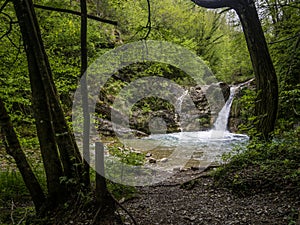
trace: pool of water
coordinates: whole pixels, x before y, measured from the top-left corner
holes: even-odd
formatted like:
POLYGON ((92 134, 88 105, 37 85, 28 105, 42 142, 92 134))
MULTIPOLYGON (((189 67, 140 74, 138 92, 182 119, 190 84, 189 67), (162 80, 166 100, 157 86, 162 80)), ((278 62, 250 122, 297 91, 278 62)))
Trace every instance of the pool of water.
POLYGON ((152 157, 156 159, 157 163, 151 166, 157 167, 161 166, 166 167, 169 169, 179 168, 200 167, 212 163, 222 163, 221 156, 225 153, 229 153, 236 145, 245 146, 249 139, 247 135, 230 133, 231 132, 220 132, 213 130, 208 131, 190 132, 185 132, 166 134, 155 134, 142 139, 122 140, 126 145, 144 153, 151 153, 152 157), (159 162, 162 158, 167 158, 167 162, 159 162))

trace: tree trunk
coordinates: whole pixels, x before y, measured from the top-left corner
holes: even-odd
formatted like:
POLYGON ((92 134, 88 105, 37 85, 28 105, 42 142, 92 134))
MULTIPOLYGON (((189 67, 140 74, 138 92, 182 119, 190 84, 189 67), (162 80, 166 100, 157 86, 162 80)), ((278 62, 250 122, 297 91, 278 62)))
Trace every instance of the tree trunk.
POLYGON ((258 95, 255 107, 255 113, 258 117, 257 124, 257 129, 259 133, 261 133, 264 139, 268 139, 270 134, 274 129, 277 115, 278 103, 278 84, 276 75, 275 71, 269 52, 267 45, 260 22, 258 16, 253 0, 246 4, 243 0, 243 4, 239 4, 235 9, 239 17, 242 24, 253 67, 255 75, 256 81, 257 91, 258 95))
POLYGON ((120 218, 116 218, 115 213, 116 207, 116 203, 114 199, 110 193, 107 188, 106 181, 104 175, 105 171, 104 170, 104 147, 102 143, 97 142, 95 143, 96 173, 96 196, 97 204, 99 208, 98 212, 96 214, 92 223, 94 225, 114 224, 114 221, 118 220, 120 218))
POLYGON ((81 77, 82 75, 81 84, 82 101, 83 113, 84 120, 83 123, 84 123, 83 130, 83 139, 84 173, 84 182, 87 188, 88 187, 90 186, 90 173, 89 175, 90 167, 89 165, 90 161, 89 140, 90 136, 90 117, 88 100, 88 96, 86 78, 84 75, 87 69, 88 64, 87 61, 87 11, 86 0, 80 0, 81 10, 81 77))
POLYGON ((278 84, 275 71, 268 49, 264 35, 253 0, 191 0, 195 3, 200 6, 208 8, 213 8, 230 7, 236 11, 241 21, 252 63, 255 75, 258 96, 257 97, 255 108, 255 112, 258 120, 257 119, 256 127, 259 134, 265 139, 269 139, 271 133, 274 129, 277 115, 278 105, 278 84))
POLYGON ((42 189, 28 162, 20 144, 14 129, 9 116, 6 110, 2 99, 0 99, 0 120, 1 132, 3 135, 3 142, 5 145, 7 153, 13 157, 19 170, 21 174, 25 184, 30 194, 36 210, 38 212, 43 204, 45 203, 45 197, 42 189))
POLYGON ((24 47, 27 55, 29 75, 32 93, 32 98, 33 108, 37 130, 41 151, 47 180, 48 196, 52 205, 48 207, 54 207, 65 198, 65 194, 63 186, 60 182, 60 177, 63 176, 63 171, 58 152, 53 127, 53 123, 50 111, 50 105, 49 98, 46 94, 44 83, 49 76, 49 72, 46 64, 47 59, 43 50, 43 46, 41 42, 40 33, 35 14, 33 9, 31 0, 14 0, 13 2, 22 35, 24 47))
MULTIPOLYGON (((27 20, 28 26, 23 27, 22 35, 26 34, 26 32, 33 34, 31 38, 27 38, 28 46, 35 46, 30 49, 28 54, 34 54, 38 57, 36 63, 33 59, 32 63, 35 63, 38 69, 37 70, 42 80, 42 86, 44 87, 45 93, 47 97, 51 115, 52 116, 54 132, 55 132, 55 139, 59 149, 61 162, 62 162, 64 175, 68 178, 77 178, 79 181, 82 171, 80 166, 79 166, 82 162, 81 158, 75 139, 73 135, 70 131, 66 122, 63 111, 60 104, 55 85, 53 81, 51 70, 49 63, 43 44, 38 24, 33 7, 32 0, 25 0, 23 1, 14 1, 14 5, 24 5, 23 9, 25 13, 21 12, 24 17, 20 17, 21 24, 23 23, 22 20, 27 20)), ((23 44, 26 44, 25 39, 23 44)))

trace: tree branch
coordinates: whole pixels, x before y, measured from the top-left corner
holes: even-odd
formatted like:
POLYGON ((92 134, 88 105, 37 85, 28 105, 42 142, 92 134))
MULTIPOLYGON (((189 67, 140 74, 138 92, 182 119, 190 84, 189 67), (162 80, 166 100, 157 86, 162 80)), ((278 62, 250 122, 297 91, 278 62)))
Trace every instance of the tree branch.
POLYGON ((151 9, 150 0, 147 0, 148 12, 148 21, 146 27, 147 29, 148 27, 148 30, 144 38, 142 39, 146 40, 148 37, 151 31, 151 9))
POLYGON ((219 14, 222 14, 231 10, 233 8, 227 8, 219 12, 219 14))
POLYGON ((275 44, 287 41, 297 38, 299 38, 300 37, 300 33, 295 35, 294 36, 279 40, 267 43, 269 44, 272 45, 270 44, 275 44))
POLYGON ((10 0, 6 0, 2 6, 0 8, 0 14, 2 11, 6 6, 10 0))
MULTIPOLYGON (((36 4, 34 4, 34 7, 37 8, 52 11, 67 13, 79 16, 82 14, 79 12, 67 9, 63 9, 49 6, 45 6, 36 4)), ((113 25, 117 25, 119 24, 115 21, 105 19, 97 17, 98 16, 88 15, 87 14, 87 18, 101 22, 113 25)))
POLYGON ((233 8, 233 6, 237 4, 236 3, 234 0, 192 0, 192 2, 193 2, 199 6, 212 9, 227 7, 233 8))
POLYGON ((8 36, 12 30, 12 23, 13 25, 12 19, 9 15, 3 12, 1 13, 6 16, 6 18, 7 16, 10 22, 9 23, 9 27, 7 31, 0 37, 0 40, 6 36, 8 36))

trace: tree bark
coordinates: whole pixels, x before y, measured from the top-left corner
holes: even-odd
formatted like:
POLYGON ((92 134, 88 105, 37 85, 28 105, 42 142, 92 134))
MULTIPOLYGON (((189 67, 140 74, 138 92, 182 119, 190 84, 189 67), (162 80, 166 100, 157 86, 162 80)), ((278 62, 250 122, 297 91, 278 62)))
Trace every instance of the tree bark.
POLYGON ((47 81, 46 77, 50 77, 47 63, 47 59, 41 42, 40 33, 35 14, 33 8, 31 0, 14 0, 13 2, 22 35, 24 47, 27 55, 29 75, 32 93, 32 98, 33 108, 37 130, 43 161, 47 179, 48 197, 52 205, 48 207, 54 207, 65 198, 65 192, 63 186, 60 182, 60 177, 63 176, 63 171, 56 144, 53 126, 53 122, 50 111, 50 105, 49 96, 46 95, 46 91, 44 83, 47 81))
POLYGON ((1 132, 3 135, 3 141, 5 145, 7 153, 13 157, 20 172, 27 188, 28 189, 35 207, 35 208, 38 213, 40 209, 45 202, 45 196, 41 187, 28 162, 26 157, 22 149, 10 119, 3 102, 0 98, 0 122, 1 132))
POLYGON ((116 205, 116 202, 110 193, 107 188, 106 181, 104 175, 105 172, 104 167, 104 147, 102 143, 97 142, 95 143, 96 173, 96 196, 97 204, 99 208, 93 220, 92 224, 95 225, 114 224, 114 221, 120 219, 115 216, 116 205))
POLYGON ((81 84, 82 102, 84 122, 83 120, 83 139, 84 173, 84 182, 87 188, 88 187, 90 186, 90 173, 89 175, 90 167, 89 165, 90 161, 89 140, 90 132, 90 116, 88 100, 88 96, 86 78, 84 75, 87 69, 88 64, 87 59, 87 11, 86 0, 80 0, 81 10, 81 77, 82 75, 81 84))
POLYGON ((61 161, 63 165, 63 175, 69 178, 77 178, 79 181, 79 177, 82 172, 79 165, 82 163, 81 157, 73 135, 70 131, 66 122, 63 111, 60 104, 55 85, 53 81, 51 69, 43 44, 38 24, 34 10, 32 0, 26 0, 20 1, 15 0, 14 5, 23 5, 20 12, 17 14, 20 24, 24 24, 21 28, 21 30, 25 45, 29 46, 27 52, 27 57, 33 57, 32 61, 29 64, 29 69, 35 65, 36 67, 36 76, 40 76, 41 82, 39 86, 32 87, 33 89, 37 88, 44 87, 45 95, 43 102, 47 96, 48 105, 52 118, 52 122, 55 134, 55 139, 57 144, 59 149, 61 161), (24 36, 30 34, 28 38, 24 36))
POLYGON ((258 94, 255 107, 255 113, 258 118, 256 127, 259 133, 261 133, 264 139, 269 139, 270 135, 274 130, 277 116, 278 104, 278 83, 277 78, 264 35, 253 0, 248 3, 250 4, 240 4, 236 6, 236 11, 242 24, 253 67, 256 80, 257 94, 258 94))
POLYGON ((257 117, 256 127, 259 134, 261 134, 262 138, 268 140, 274 128, 276 120, 278 107, 278 85, 277 78, 264 35, 253 0, 191 0, 195 3, 200 6, 208 8, 215 8, 228 7, 234 9, 237 13, 241 21, 252 63, 255 75, 257 91, 258 94, 255 107, 255 113, 257 117))

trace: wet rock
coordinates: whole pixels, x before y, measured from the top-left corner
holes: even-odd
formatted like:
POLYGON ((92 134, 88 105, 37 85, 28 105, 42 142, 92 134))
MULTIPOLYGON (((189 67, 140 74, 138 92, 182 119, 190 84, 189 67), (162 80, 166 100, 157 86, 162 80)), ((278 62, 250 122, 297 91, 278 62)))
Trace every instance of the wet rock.
POLYGON ((180 167, 176 167, 172 169, 174 170, 172 171, 178 171, 178 172, 182 169, 180 167))
POLYGON ((148 161, 150 163, 156 163, 156 159, 154 158, 149 158, 148 161))
POLYGON ((200 170, 200 167, 198 166, 193 166, 192 165, 191 170, 196 171, 196 170, 200 170))
POLYGON ((131 138, 136 137, 142 137, 149 136, 145 133, 141 132, 141 131, 123 127, 112 122, 108 120, 106 120, 99 118, 98 121, 98 130, 102 135, 111 136, 115 136, 116 134, 116 132, 123 137, 131 138), (113 128, 115 127, 116 129, 113 128))

